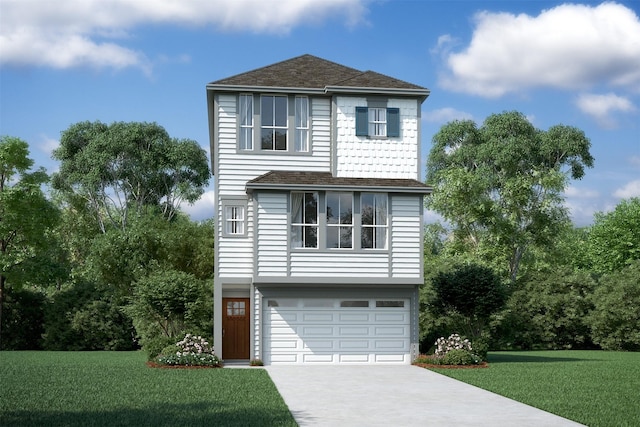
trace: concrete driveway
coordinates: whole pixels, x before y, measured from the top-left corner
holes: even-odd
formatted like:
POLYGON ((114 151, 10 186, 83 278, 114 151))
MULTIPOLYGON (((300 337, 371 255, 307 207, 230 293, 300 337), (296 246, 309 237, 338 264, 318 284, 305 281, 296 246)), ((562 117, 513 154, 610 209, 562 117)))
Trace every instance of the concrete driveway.
POLYGON ((422 368, 411 366, 267 366, 267 370, 299 426, 491 426, 508 427, 579 426, 580 424, 461 382, 422 368))

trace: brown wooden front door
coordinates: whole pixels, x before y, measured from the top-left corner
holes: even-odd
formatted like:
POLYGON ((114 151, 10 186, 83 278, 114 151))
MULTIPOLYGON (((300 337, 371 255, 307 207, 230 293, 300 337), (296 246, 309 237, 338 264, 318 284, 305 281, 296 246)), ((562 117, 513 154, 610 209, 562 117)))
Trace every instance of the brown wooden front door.
POLYGON ((250 332, 249 329, 250 322, 249 321, 249 298, 223 298, 223 317, 222 325, 223 329, 222 356, 223 359, 249 359, 250 354, 249 341, 250 332))

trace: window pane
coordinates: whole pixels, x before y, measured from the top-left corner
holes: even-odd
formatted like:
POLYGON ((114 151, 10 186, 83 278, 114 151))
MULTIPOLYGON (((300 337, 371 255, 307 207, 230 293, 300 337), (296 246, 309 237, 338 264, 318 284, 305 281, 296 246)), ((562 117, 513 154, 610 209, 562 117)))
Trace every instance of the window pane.
POLYGON ((287 106, 288 100, 286 96, 276 96, 274 100, 275 120, 273 124, 279 127, 287 127, 287 106))
POLYGON ((318 229, 319 228, 315 227, 306 226, 305 228, 304 226, 304 247, 309 248, 317 248, 317 235, 318 229))
POLYGON ((272 126, 274 118, 273 105, 273 96, 262 96, 261 101, 261 109, 260 113, 261 117, 261 122, 262 126, 272 126))
POLYGON ((367 249, 373 248, 374 237, 373 228, 369 227, 367 228, 363 228, 362 230, 361 241, 361 246, 362 248, 367 249))
POLYGON ((375 248, 380 249, 384 249, 386 248, 387 236, 387 231, 386 227, 377 227, 373 230, 375 230, 375 248))
POLYGON ((261 148, 264 150, 273 150, 274 145, 273 134, 273 130, 271 129, 262 129, 261 134, 261 148))
POLYGON ((296 119, 296 127, 301 128, 308 128, 308 97, 296 97, 295 102, 296 109, 295 113, 296 119))
POLYGON ((350 308, 353 307, 369 307, 369 301, 360 301, 356 300, 354 301, 346 300, 340 302, 340 307, 350 308))
POLYGON ((299 152, 305 152, 309 151, 308 144, 308 130, 304 129, 297 129, 296 132, 296 151, 299 152))
POLYGON ((404 301, 400 301, 390 300, 389 301, 385 300, 379 300, 377 301, 376 302, 376 307, 380 308, 391 307, 404 307, 404 301))
POLYGON ((374 221, 374 195, 369 193, 363 193, 361 196, 361 215, 362 219, 361 220, 363 225, 373 225, 374 221))
POLYGON ((343 248, 353 248, 352 229, 351 227, 340 227, 340 247, 343 248))
POLYGON ((286 131, 279 130, 275 130, 275 149, 278 150, 285 150, 287 149, 286 136, 287 136, 286 131))
POLYGON ((253 95, 240 95, 240 124, 244 126, 252 126, 253 122, 253 95))
POLYGON ((339 248, 339 228, 337 227, 328 227, 326 231, 327 240, 326 244, 327 248, 339 248))
POLYGON ((317 224, 317 197, 315 193, 305 193, 305 206, 304 210, 305 212, 305 224, 317 224))

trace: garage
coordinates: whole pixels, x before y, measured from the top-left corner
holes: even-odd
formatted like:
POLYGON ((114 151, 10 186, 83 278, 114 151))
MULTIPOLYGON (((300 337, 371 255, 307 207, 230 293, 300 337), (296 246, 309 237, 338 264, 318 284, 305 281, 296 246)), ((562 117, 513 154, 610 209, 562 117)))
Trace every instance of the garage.
POLYGON ((410 364, 410 305, 408 299, 381 298, 366 299, 358 298, 265 298, 263 300, 263 356, 265 364, 410 364))

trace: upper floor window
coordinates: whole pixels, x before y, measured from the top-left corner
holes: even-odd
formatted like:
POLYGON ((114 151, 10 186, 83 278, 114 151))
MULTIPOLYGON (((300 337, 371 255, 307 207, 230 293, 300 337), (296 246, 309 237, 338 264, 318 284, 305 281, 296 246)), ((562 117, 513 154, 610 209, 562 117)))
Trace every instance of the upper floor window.
POLYGON ((295 152, 309 152, 309 97, 297 96, 295 98, 295 152))
POLYGON ((253 150, 253 95, 249 94, 241 94, 239 98, 239 120, 240 124, 239 135, 239 150, 253 150))
POLYGON ((356 136, 383 137, 400 137, 400 119, 399 108, 362 107, 356 107, 356 136))
POLYGON ((327 221, 326 244, 327 248, 353 248, 353 193, 336 193, 328 192, 326 195, 326 213, 327 221))
POLYGON ((314 192, 292 192, 291 197, 291 246, 295 248, 318 248, 318 193, 314 192))
POLYGON ((364 249, 387 249, 388 223, 388 204, 387 195, 382 193, 361 193, 361 247, 364 249))
POLYGON ((287 150, 288 107, 288 97, 279 95, 263 95, 261 98, 261 150, 287 150))

